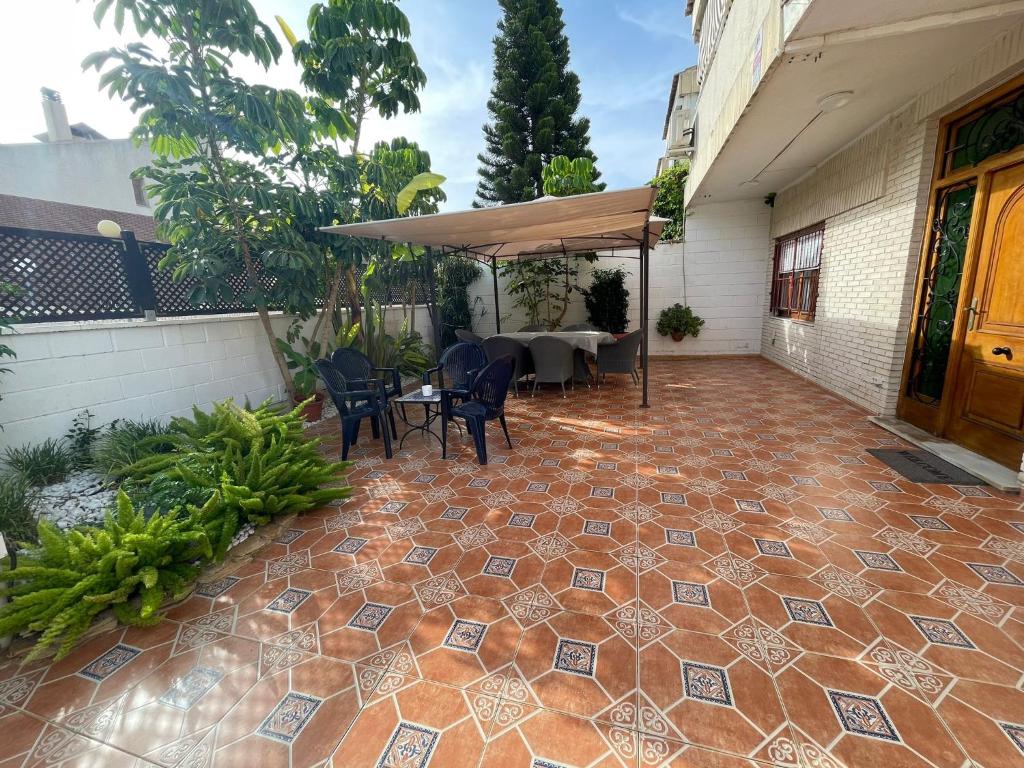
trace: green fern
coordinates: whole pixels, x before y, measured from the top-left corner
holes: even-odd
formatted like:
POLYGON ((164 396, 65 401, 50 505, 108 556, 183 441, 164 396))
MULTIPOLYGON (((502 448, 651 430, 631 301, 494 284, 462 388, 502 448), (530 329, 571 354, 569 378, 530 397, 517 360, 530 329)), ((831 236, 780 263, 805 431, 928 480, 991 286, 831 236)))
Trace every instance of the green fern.
POLYGON ((9 575, 8 604, 0 608, 0 635, 28 632, 40 633, 30 659, 55 647, 58 659, 67 654, 101 611, 112 609, 121 623, 147 626, 159 620, 159 608, 169 599, 184 594, 203 566, 221 560, 242 523, 264 524, 280 516, 305 511, 348 496, 352 489, 337 484, 350 464, 328 462, 317 449, 318 441, 305 438, 299 408, 281 414, 265 403, 251 412, 228 402, 217 404, 209 415, 197 409, 191 419, 174 419, 164 440, 168 452, 148 455, 123 470, 125 480, 114 510, 108 513, 101 527, 88 527, 62 532, 46 521, 38 525, 39 546, 19 561, 19 567, 9 575), (125 489, 130 489, 140 502, 134 504, 125 489))

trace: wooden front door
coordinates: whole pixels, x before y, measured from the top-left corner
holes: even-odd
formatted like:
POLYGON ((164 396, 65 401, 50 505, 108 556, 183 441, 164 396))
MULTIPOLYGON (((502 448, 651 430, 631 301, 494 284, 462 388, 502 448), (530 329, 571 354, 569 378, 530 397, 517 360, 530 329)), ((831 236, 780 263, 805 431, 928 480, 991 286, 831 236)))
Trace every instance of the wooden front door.
POLYGON ((981 241, 974 280, 961 300, 967 308, 967 329, 957 368, 950 418, 945 431, 948 438, 1012 468, 1019 467, 1024 449, 1024 162, 992 173, 986 204, 981 207, 984 217, 977 228, 981 241))

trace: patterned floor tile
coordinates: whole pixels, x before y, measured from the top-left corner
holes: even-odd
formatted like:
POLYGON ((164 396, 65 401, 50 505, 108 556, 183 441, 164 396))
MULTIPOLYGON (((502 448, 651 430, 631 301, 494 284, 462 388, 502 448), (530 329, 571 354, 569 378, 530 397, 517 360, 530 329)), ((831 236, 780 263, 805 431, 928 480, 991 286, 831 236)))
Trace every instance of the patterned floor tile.
POLYGON ((322 654, 348 661, 359 661, 378 667, 386 667, 391 659, 382 652, 406 640, 414 631, 422 616, 423 612, 413 587, 395 582, 379 582, 362 589, 353 591, 339 598, 317 621, 322 654))
POLYGON ((675 630, 642 649, 639 655, 640 694, 652 703, 671 729, 666 735, 696 745, 730 752, 752 758, 763 757, 762 751, 769 738, 785 729, 786 719, 770 675, 733 647, 716 636, 681 630, 675 630))
POLYGON ((502 684, 495 690, 493 676, 511 665, 518 647, 522 629, 506 606, 497 601, 473 595, 467 595, 445 605, 432 609, 425 614, 408 642, 414 661, 414 668, 409 673, 440 683, 474 689, 498 695, 504 693, 502 684))
POLYGON ((503 768, 507 766, 522 766, 530 768, 557 768, 582 765, 606 768, 628 768, 636 765, 638 744, 636 733, 624 727, 579 718, 510 701, 502 701, 479 768, 503 768))
MULTIPOLYGON (((436 442, 412 436, 390 462, 369 436, 353 449, 352 498, 296 517, 252 559, 210 574, 155 627, 104 632, 86 639, 67 659, 24 666, 0 660, 0 751, 27 765, 251 765, 254 752, 268 764, 321 766, 331 759, 338 766, 519 765, 533 768, 608 766, 847 768, 864 765, 965 767, 1024 765, 1020 650, 1024 645, 1024 501, 989 488, 910 484, 864 451, 903 444, 868 421, 864 413, 762 359, 652 362, 652 408, 638 409, 636 388, 623 377, 564 398, 550 390, 506 402, 515 449, 492 434, 490 464, 477 465, 468 435, 450 430, 453 459, 441 460, 436 442)), ((312 427, 335 456, 340 447, 336 420, 312 427)))
POLYGON ((499 708, 499 698, 443 686, 425 681, 385 675, 373 699, 362 711, 333 755, 331 765, 335 768, 348 768, 352 766, 375 766, 379 768, 425 768, 429 764, 437 766, 477 765, 484 751, 484 746, 499 708))
POLYGON ((584 550, 577 550, 548 563, 543 574, 542 585, 562 609, 577 612, 604 615, 618 607, 632 603, 636 597, 636 575, 610 554, 584 550))
POLYGON ((776 676, 779 693, 794 732, 805 735, 809 741, 827 749, 826 756, 837 765, 959 766, 965 764, 965 756, 940 719, 927 703, 880 675, 877 670, 854 661, 811 654, 805 654, 776 676))
POLYGON ((301 661, 288 669, 264 677, 241 698, 238 705, 217 723, 215 764, 235 765, 258 753, 263 764, 314 765, 328 758, 380 678, 381 671, 320 656, 304 656, 301 661))
POLYGON ((602 617, 563 611, 527 629, 521 639, 514 666, 526 685, 527 703, 613 723, 619 719, 624 708, 635 712, 636 652, 634 643, 602 617))

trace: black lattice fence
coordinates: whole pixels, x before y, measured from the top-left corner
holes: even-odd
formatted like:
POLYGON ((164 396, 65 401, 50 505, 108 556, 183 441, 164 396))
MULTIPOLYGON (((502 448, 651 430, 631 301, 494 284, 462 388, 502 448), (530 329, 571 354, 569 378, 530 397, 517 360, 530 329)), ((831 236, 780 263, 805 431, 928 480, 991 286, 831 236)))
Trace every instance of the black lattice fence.
POLYGON ((17 287, 17 294, 0 296, 0 315, 9 319, 15 318, 22 322, 43 322, 59 320, 119 319, 137 317, 141 314, 127 277, 125 249, 119 241, 103 237, 38 231, 25 229, 0 228, 0 283, 10 283, 17 287))
MULTIPOLYGON (((197 284, 194 278, 175 283, 170 270, 161 270, 158 265, 160 260, 169 248, 166 244, 151 242, 140 242, 138 245, 146 264, 149 277, 152 283, 157 316, 178 316, 253 312, 256 308, 241 301, 197 304, 191 303, 189 299, 197 284)), ((236 296, 241 294, 246 288, 244 275, 230 276, 227 281, 236 296)))
MULTIPOLYGON (((174 316, 253 312, 254 307, 239 301, 197 305, 189 301, 195 281, 173 282, 170 271, 159 269, 158 264, 169 245, 153 242, 138 242, 130 232, 123 233, 122 239, 15 228, 0 227, 0 283, 11 283, 19 289, 15 295, 0 294, 0 316, 26 323, 135 318, 150 316, 174 316)), ((393 286, 388 292, 378 291, 372 298, 388 303, 401 303, 408 298, 406 286, 393 286)), ((237 296, 246 288, 244 278, 239 276, 228 281, 237 296)), ((420 303, 428 296, 425 287, 417 286, 416 295, 420 303)), ((356 277, 361 281, 362 273, 359 269, 356 277)))

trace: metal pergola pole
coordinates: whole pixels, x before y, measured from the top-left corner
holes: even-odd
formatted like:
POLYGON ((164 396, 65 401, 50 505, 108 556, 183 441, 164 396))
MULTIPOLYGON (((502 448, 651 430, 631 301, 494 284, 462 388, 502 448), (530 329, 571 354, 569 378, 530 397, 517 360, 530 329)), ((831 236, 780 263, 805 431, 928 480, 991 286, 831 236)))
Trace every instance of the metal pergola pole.
POLYGON ((642 282, 641 291, 642 323, 642 364, 643 370, 642 393, 642 407, 649 408, 649 274, 650 270, 649 257, 649 222, 645 222, 643 230, 643 238, 640 246, 641 266, 641 278, 642 282))
POLYGON ((493 288, 494 305, 496 328, 496 333, 501 334, 501 326, 499 300, 498 276, 496 255, 491 255, 491 265, 493 288))
POLYGON ((436 285, 434 272, 433 251, 431 246, 426 246, 425 250, 426 262, 426 273, 429 295, 431 321, 435 348, 435 353, 439 359, 442 351, 441 338, 441 320, 437 305, 436 285))

